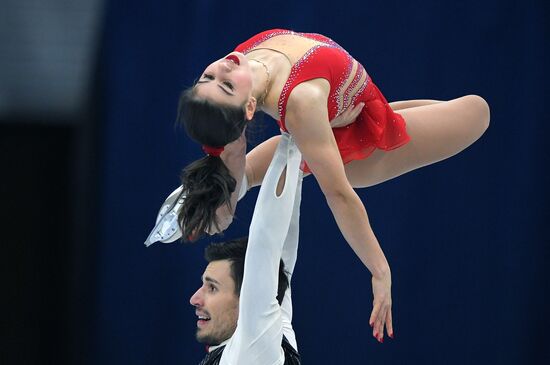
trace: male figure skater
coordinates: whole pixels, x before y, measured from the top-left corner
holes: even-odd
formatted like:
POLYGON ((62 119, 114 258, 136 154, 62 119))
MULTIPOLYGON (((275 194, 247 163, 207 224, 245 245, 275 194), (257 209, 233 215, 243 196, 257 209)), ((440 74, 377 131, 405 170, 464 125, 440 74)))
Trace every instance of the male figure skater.
MULTIPOLYGON (((240 352, 251 359, 247 362, 259 364, 300 364, 300 357, 296 350, 296 343, 290 320, 282 309, 280 310, 282 327, 270 322, 277 321, 276 314, 272 321, 265 322, 260 318, 254 318, 254 312, 243 314, 254 328, 248 329, 255 333, 251 337, 243 338, 242 331, 239 339, 234 335, 238 325, 240 295, 244 271, 247 242, 247 238, 242 238, 219 244, 210 244, 205 251, 205 258, 209 262, 202 277, 202 285, 191 297, 190 302, 194 307, 198 319, 197 324, 196 337, 199 342, 208 345, 208 353, 200 364, 219 364, 226 346, 230 341, 244 347, 240 352), (253 345, 257 337, 261 336, 264 330, 269 330, 269 326, 274 326, 275 335, 268 340, 273 342, 268 344, 264 349, 253 345), (263 362, 264 353, 275 352, 276 362, 263 362)), ((281 307, 289 283, 285 271, 283 260, 279 261, 277 292, 272 294, 262 290, 261 282, 255 294, 259 296, 268 296, 274 298, 276 293, 276 301, 267 308, 266 315, 271 308, 278 313, 277 305, 281 307)), ((285 304, 292 306, 290 300, 285 304)), ((268 302, 262 300, 258 302, 268 302)))
POLYGON ((292 307, 290 281, 296 260, 298 240, 299 212, 302 174, 300 170, 301 154, 287 135, 279 145, 259 195, 250 227, 248 242, 244 238, 221 244, 214 244, 207 247, 205 256, 209 263, 202 277, 202 285, 189 300, 198 318, 196 336, 198 341, 209 345, 208 354, 200 364, 243 365, 291 365, 300 364, 295 335, 292 326, 292 307), (284 173, 284 189, 277 191, 277 182, 284 173))

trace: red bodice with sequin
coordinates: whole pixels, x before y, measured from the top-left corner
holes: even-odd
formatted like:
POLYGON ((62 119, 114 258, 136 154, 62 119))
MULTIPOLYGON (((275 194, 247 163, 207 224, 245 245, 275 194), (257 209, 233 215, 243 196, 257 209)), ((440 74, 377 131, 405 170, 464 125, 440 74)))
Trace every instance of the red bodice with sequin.
MULTIPOLYGON (((340 46, 329 38, 322 35, 311 33, 302 33, 281 29, 273 29, 258 34, 236 47, 236 51, 246 54, 256 48, 261 48, 261 44, 272 37, 289 34, 303 37, 320 42, 305 53, 292 67, 288 78, 284 86, 278 102, 279 114, 281 118, 278 122, 281 129, 286 131, 285 122, 286 106, 289 96, 294 88, 300 83, 317 78, 324 78, 330 83, 330 91, 327 106, 330 121, 335 118, 348 108, 361 102, 365 102, 365 107, 354 122, 345 127, 332 129, 334 134, 344 163, 368 157, 376 148, 390 150, 401 146, 409 141, 404 119, 390 108, 385 98, 373 82, 361 64, 340 46)), ((307 166, 303 169, 308 171, 307 166)))

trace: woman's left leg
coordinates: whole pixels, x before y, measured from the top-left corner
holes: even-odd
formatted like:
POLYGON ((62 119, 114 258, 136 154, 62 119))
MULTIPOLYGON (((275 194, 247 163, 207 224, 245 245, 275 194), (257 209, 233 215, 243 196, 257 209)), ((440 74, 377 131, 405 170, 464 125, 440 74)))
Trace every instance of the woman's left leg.
POLYGON ((388 180, 413 170, 442 160, 452 156, 463 150, 474 142, 482 135, 489 125, 490 114, 488 105, 484 99, 475 95, 470 95, 444 102, 436 102, 414 107, 399 110, 399 114, 404 117, 407 125, 407 131, 411 138, 410 142, 396 150, 388 151, 377 150, 370 156, 363 160, 353 161, 345 165, 346 174, 353 187, 368 187, 388 180))
POLYGON ((396 101, 388 103, 390 106, 394 111, 398 111, 414 107, 429 105, 445 102, 445 101, 436 100, 428 99, 415 99, 417 100, 412 100, 396 101))

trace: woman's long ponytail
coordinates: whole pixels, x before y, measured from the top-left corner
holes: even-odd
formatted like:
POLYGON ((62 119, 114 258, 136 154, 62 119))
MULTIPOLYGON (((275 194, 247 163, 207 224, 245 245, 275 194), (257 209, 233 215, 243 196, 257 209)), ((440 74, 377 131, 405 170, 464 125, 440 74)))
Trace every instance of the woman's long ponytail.
MULTIPOLYGON (((231 208, 231 194, 235 191, 236 181, 220 157, 208 155, 186 166, 181 175, 182 184, 186 197, 179 212, 178 219, 184 241, 194 241, 209 232, 219 231, 219 227, 216 217, 216 212, 219 207, 225 205, 231 208)), ((178 110, 178 120, 184 127, 188 135, 200 144, 215 147, 222 147, 234 141, 241 136, 246 123, 244 107, 239 107, 215 104, 206 99, 198 98, 193 87, 182 93, 178 110)))
POLYGON ((235 191, 236 185, 236 181, 232 176, 220 157, 210 156, 208 155, 198 160, 193 162, 184 169, 181 177, 183 189, 186 193, 186 197, 179 213, 178 219, 182 232, 184 241, 193 241, 208 232, 219 231, 218 224, 216 218, 216 210, 224 204, 231 208, 230 204, 231 194, 235 191))

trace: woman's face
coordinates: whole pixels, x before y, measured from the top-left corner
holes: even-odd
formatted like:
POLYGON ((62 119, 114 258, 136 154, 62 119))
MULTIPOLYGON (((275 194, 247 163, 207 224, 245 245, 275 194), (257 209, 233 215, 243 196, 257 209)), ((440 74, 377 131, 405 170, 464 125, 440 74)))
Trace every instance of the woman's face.
POLYGON ((251 96, 252 86, 252 75, 248 61, 241 52, 233 52, 223 58, 216 61, 209 65, 204 71, 195 85, 197 95, 217 103, 240 106, 246 103, 251 96))

